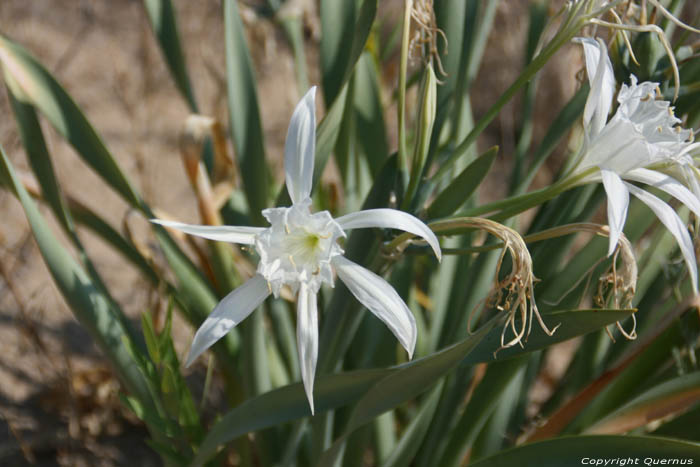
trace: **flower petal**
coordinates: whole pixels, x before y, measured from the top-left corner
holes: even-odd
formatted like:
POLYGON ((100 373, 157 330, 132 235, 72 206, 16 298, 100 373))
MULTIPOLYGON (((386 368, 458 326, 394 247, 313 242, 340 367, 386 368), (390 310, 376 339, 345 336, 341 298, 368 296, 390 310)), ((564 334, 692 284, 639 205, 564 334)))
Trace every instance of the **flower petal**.
POLYGON ((239 287, 235 289, 220 301, 195 334, 186 363, 187 367, 201 354, 243 320, 271 294, 267 283, 261 275, 255 275, 239 287))
POLYGON ((285 145, 285 164, 286 184, 291 200, 295 204, 310 196, 312 186, 315 151, 315 96, 316 88, 314 85, 296 106, 290 122, 285 145))
POLYGON ((694 292, 698 294, 698 288, 697 284, 698 278, 697 265, 694 250, 693 243, 684 222, 673 209, 659 198, 629 183, 625 183, 630 192, 646 204, 666 227, 676 239, 679 245, 682 254, 686 262, 690 275, 694 292))
POLYGON ((616 86, 612 65, 608 56, 606 44, 600 39, 596 40, 589 38, 579 38, 575 40, 583 45, 588 77, 591 87, 584 111, 584 125, 588 130, 588 138, 594 138, 604 127, 611 107, 616 86))
POLYGON ((608 257, 612 254, 616 247, 623 229, 627 215, 629 200, 629 193, 621 177, 611 170, 601 169, 601 176, 604 187, 607 194, 607 200, 608 222, 610 231, 608 257))
POLYGON ((174 221, 170 221, 158 219, 151 219, 150 222, 179 230, 185 233, 213 240, 242 244, 254 244, 256 235, 264 230, 264 228, 243 226, 220 226, 198 225, 187 224, 174 221))
POLYGON ((409 358, 412 358, 417 336, 417 331, 415 319, 410 310, 392 286, 381 277, 341 256, 337 256, 331 261, 339 277, 357 299, 382 321, 386 324, 409 354, 409 358))
POLYGON ((643 168, 638 168, 625 173, 623 178, 630 180, 641 182, 655 187, 666 192, 680 201, 697 216, 700 217, 700 200, 687 188, 681 182, 670 176, 656 171, 643 168))
POLYGON ((312 416, 314 413, 313 389, 318 350, 318 332, 317 299, 316 295, 305 282, 302 282, 299 290, 297 306, 297 347, 302 378, 304 387, 311 410, 312 416))
POLYGON ((359 211, 345 215, 334 220, 340 225, 343 230, 358 228, 386 228, 402 230, 421 237, 427 241, 433 250, 438 260, 441 260, 441 249, 437 238, 427 225, 417 218, 405 212, 393 209, 384 208, 359 211))

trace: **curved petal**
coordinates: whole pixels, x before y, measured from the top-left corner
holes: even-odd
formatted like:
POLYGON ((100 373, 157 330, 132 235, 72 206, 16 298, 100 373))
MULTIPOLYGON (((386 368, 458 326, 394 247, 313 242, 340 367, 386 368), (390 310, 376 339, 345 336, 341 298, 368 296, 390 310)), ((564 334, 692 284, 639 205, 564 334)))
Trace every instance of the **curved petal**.
POLYGON ((641 182, 655 187, 666 192, 680 201, 697 216, 700 217, 700 201, 695 194, 694 194, 680 182, 674 178, 665 174, 655 171, 643 168, 638 168, 625 173, 624 178, 630 180, 641 182))
POLYGON ((366 210, 351 213, 340 217, 334 220, 340 225, 343 230, 358 228, 385 228, 402 230, 421 237, 427 241, 433 250, 438 260, 441 260, 441 249, 437 238, 427 225, 417 218, 412 215, 402 211, 387 208, 366 210))
POLYGON ((612 171, 601 168, 601 176, 604 187, 607 194, 607 202, 608 222, 610 231, 608 256, 610 256, 614 251, 621 235, 626 220, 629 202, 629 193, 627 188, 619 175, 612 171))
POLYGON ((589 38, 578 38, 575 40, 583 45, 588 78, 591 87, 584 111, 584 125, 587 129, 587 133, 590 138, 594 138, 604 127, 611 107, 616 86, 612 65, 608 56, 606 44, 600 39, 596 40, 589 38))
POLYGON ((297 105, 291 119, 285 144, 285 176, 286 184, 291 200, 295 204, 310 196, 313 178, 313 173, 315 150, 315 96, 316 88, 314 85, 297 105))
POLYGON ((186 362, 186 366, 190 365, 195 359, 238 324, 242 321, 271 294, 266 280, 260 275, 255 275, 239 287, 235 289, 220 301, 195 334, 186 362))
POLYGON ((417 331, 415 319, 405 303, 391 285, 379 276, 361 266, 354 263, 341 256, 337 256, 331 261, 339 277, 357 299, 382 321, 386 324, 409 354, 409 358, 412 358, 417 336, 417 331))
POLYGON ((676 239, 687 265, 695 294, 699 293, 697 284, 698 278, 697 265, 692 241, 685 224, 675 211, 659 198, 631 184, 625 183, 630 192, 646 204, 666 227, 676 239))
POLYGON ((314 414, 313 389, 318 350, 318 331, 317 300, 316 293, 313 292, 306 283, 302 282, 299 290, 297 306, 297 347, 302 379, 306 394, 310 407, 312 415, 314 414))
POLYGON ((256 235, 266 229, 259 227, 237 226, 220 226, 194 225, 177 222, 158 219, 151 219, 150 222, 179 230, 185 233, 213 240, 242 244, 254 244, 256 235))

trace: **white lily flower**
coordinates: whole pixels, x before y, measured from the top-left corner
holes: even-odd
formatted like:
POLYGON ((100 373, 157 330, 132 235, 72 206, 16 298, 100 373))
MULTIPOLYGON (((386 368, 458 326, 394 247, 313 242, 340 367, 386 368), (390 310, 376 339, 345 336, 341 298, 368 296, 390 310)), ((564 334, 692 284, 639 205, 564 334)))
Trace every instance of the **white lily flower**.
POLYGON ((575 175, 595 167, 601 169, 583 181, 602 181, 608 197, 608 219, 610 231, 608 256, 615 251, 626 220, 630 193, 646 204, 669 230, 677 241, 688 268, 694 290, 697 294, 697 267, 692 240, 683 221, 670 206, 657 197, 628 182, 639 182, 658 188, 679 200, 700 218, 700 200, 695 168, 689 152, 699 146, 693 140, 692 131, 680 127, 681 120, 676 117, 668 101, 657 99, 660 94, 658 84, 650 82, 639 83, 633 74, 630 78, 630 85, 623 84, 617 98, 619 106, 613 117, 607 120, 615 91, 615 79, 604 41, 582 38, 577 41, 583 45, 587 72, 591 87, 584 111, 585 144, 575 175), (659 170, 679 169, 684 174, 690 191, 681 181, 659 170))
POLYGON ((343 251, 337 241, 350 229, 372 227, 400 229, 421 237, 428 241, 439 260, 441 252, 437 237, 422 221, 407 213, 392 209, 374 209, 352 213, 335 219, 326 211, 312 213, 310 196, 312 184, 315 148, 315 87, 312 87, 297 106, 291 119, 285 146, 286 184, 293 206, 267 209, 261 212, 271 225, 267 228, 252 227, 191 225, 155 219, 151 221, 186 233, 214 240, 253 245, 260 258, 256 275, 226 296, 215 308, 195 334, 186 363, 187 367, 200 355, 244 319, 272 293, 276 298, 284 284, 297 294, 297 343, 302 378, 312 415, 314 411, 312 394, 318 347, 317 293, 323 282, 332 286, 335 272, 356 298, 388 326, 411 357, 415 347, 417 332, 414 316, 392 286, 379 276, 343 257, 343 251))

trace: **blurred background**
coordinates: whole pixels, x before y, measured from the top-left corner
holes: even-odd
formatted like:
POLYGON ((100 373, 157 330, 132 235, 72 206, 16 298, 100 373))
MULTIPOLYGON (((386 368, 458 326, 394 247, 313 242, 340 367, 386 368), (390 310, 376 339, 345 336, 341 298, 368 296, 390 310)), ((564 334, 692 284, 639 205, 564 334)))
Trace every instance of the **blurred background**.
MULTIPOLYGON (((0 465, 156 465, 160 462, 145 444, 146 430, 119 404, 119 386, 86 332, 76 322, 54 286, 37 249, 19 203, 8 192, 0 191, 0 446, 0 465)), ((178 142, 189 111, 176 89, 154 39, 141 0, 0 0, 0 32, 26 47, 57 78, 78 103, 149 204, 184 222, 198 222, 197 205, 182 165, 178 142)), ((281 27, 266 13, 265 2, 239 1, 255 66, 268 157, 280 163, 289 118, 298 97, 292 54, 281 27)), ((202 113, 227 123, 223 27, 220 0, 174 1, 191 79, 202 113)), ((520 72, 526 39, 528 0, 500 1, 479 76, 472 89, 474 113, 478 119, 520 72)), ((128 228, 145 249, 156 254, 141 217, 131 216, 127 206, 88 169, 48 124, 42 124, 60 183, 71 197, 99 212, 118 229, 128 228)), ((142 311, 160 306, 157 295, 124 260, 88 232, 81 232, 86 248, 123 310, 136 321, 142 311)), ((543 72, 537 100, 534 141, 538 141, 556 113, 578 87, 577 74, 582 64, 578 49, 565 46, 543 72)), ((518 128, 518 99, 511 103, 478 142, 482 150, 495 143, 501 146, 498 164, 507 165, 518 128)), ((0 94, 0 142, 17 169, 30 173, 5 92, 0 94)), ((316 1, 295 2, 304 10, 306 52, 311 84, 318 84, 318 39, 321 34, 316 1)), ((380 37, 388 37, 400 21, 401 0, 382 0, 379 15, 380 37)), ((384 101, 390 103, 395 86, 398 55, 380 63, 384 101)), ((507 183, 496 166, 482 194, 486 200, 500 197, 507 183)), ((178 352, 186 352, 194 330, 177 320, 174 327, 178 352)), ((386 115, 389 150, 396 149, 395 106, 386 115)), ((534 184, 545 184, 556 170, 561 157, 554 157, 534 184)), ((193 385, 202 378, 203 368, 194 368, 193 385)), ((326 173, 326 183, 333 183, 333 167, 326 173)), ((683 17, 694 18, 690 10, 683 17)))

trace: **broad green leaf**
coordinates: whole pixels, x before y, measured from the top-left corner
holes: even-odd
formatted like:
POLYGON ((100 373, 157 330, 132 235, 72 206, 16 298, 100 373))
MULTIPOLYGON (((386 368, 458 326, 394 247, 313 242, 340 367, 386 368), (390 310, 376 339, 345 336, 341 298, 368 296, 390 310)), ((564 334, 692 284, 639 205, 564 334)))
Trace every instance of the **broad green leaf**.
POLYGON ((317 127, 316 138, 316 155, 314 167, 314 175, 312 189, 317 186, 323 171, 329 159, 338 138, 341 128, 341 123, 347 101, 348 91, 348 85, 346 83, 322 120, 317 127))
POLYGON ((459 343, 435 354, 400 367, 380 380, 367 391, 366 395, 360 399, 352 412, 350 419, 344 432, 323 455, 319 463, 320 466, 333 466, 344 442, 353 432, 384 412, 397 406, 417 396, 432 386, 439 379, 472 352, 488 333, 496 321, 492 321, 476 333, 459 343))
POLYGON ((145 340, 149 355, 155 364, 157 365, 161 362, 160 348, 157 343, 157 339, 150 313, 145 312, 141 314, 141 327, 145 340))
POLYGON ((678 412, 689 407, 700 400, 700 371, 689 374, 683 375, 655 386, 639 395, 629 402, 585 430, 585 433, 594 434, 620 434, 645 425, 651 422, 678 412))
POLYGON ((35 111, 32 105, 24 101, 24 93, 14 77, 5 70, 4 76, 8 91, 8 95, 18 128, 21 139, 26 151, 30 165, 39 183, 44 199, 51 208, 54 214, 67 232, 74 233, 74 227, 71 217, 66 208, 63 196, 60 191, 46 143, 35 111))
POLYGON ((144 0, 144 6, 148 15, 150 24, 157 39, 171 74, 179 91, 187 102, 192 113, 198 113, 196 101, 187 70, 185 58, 183 53, 179 36, 174 8, 170 0, 144 0))
MULTIPOLYGON (((230 411, 214 425, 201 444, 193 465, 198 466, 203 464, 210 456, 214 454, 219 446, 249 432, 275 426, 310 415, 308 403, 301 383, 296 383, 273 390, 249 400, 230 411)), ((329 376, 321 376, 315 379, 314 394, 315 409, 317 414, 352 402, 360 397, 389 370, 363 370, 329 376)))
POLYGON ((656 436, 672 437, 692 440, 695 441, 700 441, 700 404, 696 404, 694 408, 664 424, 651 433, 656 436))
POLYGON ((608 459, 612 460, 632 458, 641 461, 645 459, 656 460, 663 459, 696 460, 700 448, 700 444, 679 440, 646 436, 573 436, 554 439, 522 446, 510 449, 483 460, 470 464, 473 467, 503 467, 516 465, 546 467, 556 467, 581 465, 585 458, 586 462, 608 459))
POLYGON ((126 327, 124 321, 120 319, 110 300, 102 294, 86 273, 67 252, 50 230, 33 201, 17 177, 4 151, 0 147, 0 177, 10 186, 22 205, 43 258, 59 290, 80 323, 85 327, 112 365, 125 386, 143 405, 148 406, 152 404, 147 382, 125 346, 123 339, 134 340, 134 332, 126 327))
POLYGON ((449 185, 440 192, 427 210, 427 217, 430 219, 436 219, 450 215, 457 211, 469 198, 472 194, 479 186, 491 167, 498 152, 498 147, 492 147, 467 166, 449 185))
POLYGON ((382 100, 377 65, 369 52, 363 52, 357 61, 354 78, 354 108, 356 144, 360 147, 368 163, 372 176, 376 175, 389 155, 389 151, 382 107, 382 100))
POLYGON ((344 85, 350 77, 354 67, 364 48, 375 17, 377 6, 377 0, 351 0, 339 2, 335 0, 322 0, 320 5, 321 25, 322 32, 320 48, 323 89, 325 102, 327 107, 334 103, 344 85))
POLYGON ((444 379, 441 379, 426 397, 422 404, 420 409, 412 418, 410 423, 403 432, 394 450, 386 460, 382 459, 382 467, 402 467, 409 464, 416 454, 426 434, 431 428, 438 402, 440 398, 444 384, 444 379))
MULTIPOLYGON (((364 370, 317 377, 314 389, 314 398, 317 416, 325 411, 353 403, 367 394, 369 389, 382 380, 396 373, 403 375, 390 378, 378 389, 374 390, 358 416, 360 420, 386 406, 388 402, 379 397, 386 391, 391 392, 393 385, 405 385, 405 381, 442 371, 454 364, 467 365, 494 361, 494 353, 500 346, 500 327, 495 327, 483 335, 475 334, 460 342, 424 358, 383 370, 364 370)), ((309 415, 308 403, 301 382, 276 389, 249 400, 227 413, 212 429, 202 444, 195 465, 200 465, 223 444, 249 432, 288 422, 309 415)), ((523 348, 518 347, 502 350, 498 353, 498 359, 511 357, 530 352, 597 329, 630 315, 630 310, 587 310, 583 311, 564 311, 551 314, 553 321, 562 325, 551 338, 533 326, 532 334, 523 348)), ((412 388, 402 388, 400 392, 391 395, 394 400, 406 398, 406 394, 424 390, 436 380, 424 381, 412 388)))
POLYGON ((225 35, 226 71, 230 125, 235 151, 241 171, 245 175, 242 179, 251 218, 256 225, 261 225, 263 221, 261 211, 267 207, 268 194, 268 180, 269 176, 266 163, 263 133, 257 96, 256 79, 236 0, 223 0, 223 7, 225 35))
POLYGON ((472 445, 474 441, 499 403, 504 392, 518 375, 521 375, 524 369, 523 364, 527 361, 524 357, 520 357, 500 362, 491 363, 488 367, 486 373, 471 396, 455 427, 450 431, 446 447, 440 458, 438 465, 443 466, 460 465, 460 462, 472 445))
POLYGON ((541 315, 544 321, 550 329, 559 326, 552 336, 548 336, 537 323, 533 323, 531 335, 523 342, 523 347, 515 346, 499 350, 502 328, 492 329, 489 333, 464 360, 461 365, 463 366, 477 363, 503 360, 545 348, 578 336, 587 334, 619 321, 625 320, 636 310, 587 309, 583 310, 557 311, 541 315))

